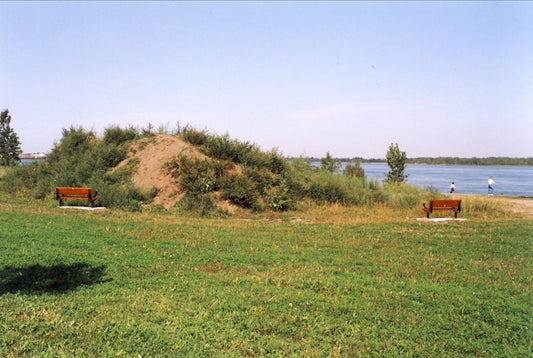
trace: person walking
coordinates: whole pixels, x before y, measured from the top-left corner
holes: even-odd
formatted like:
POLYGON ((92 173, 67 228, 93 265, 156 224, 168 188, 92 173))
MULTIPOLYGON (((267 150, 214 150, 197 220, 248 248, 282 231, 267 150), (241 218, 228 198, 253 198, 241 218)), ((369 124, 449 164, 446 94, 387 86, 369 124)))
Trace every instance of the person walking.
POLYGON ((450 193, 454 193, 456 188, 455 184, 453 183, 455 182, 452 182, 450 188, 450 193))
POLYGON ((492 176, 490 176, 488 180, 488 195, 493 195, 493 186, 495 183, 495 181, 494 181, 492 176))

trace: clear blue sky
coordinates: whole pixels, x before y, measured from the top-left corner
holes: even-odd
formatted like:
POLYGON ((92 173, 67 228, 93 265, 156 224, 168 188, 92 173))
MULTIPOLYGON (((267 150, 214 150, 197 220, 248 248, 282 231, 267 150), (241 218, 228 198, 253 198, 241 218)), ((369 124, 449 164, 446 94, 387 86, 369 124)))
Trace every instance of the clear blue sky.
POLYGON ((148 123, 171 130, 185 124, 259 145, 264 151, 276 148, 285 156, 324 156, 328 151, 335 157, 384 158, 389 145, 396 142, 408 157, 429 156, 487 157, 492 156, 533 157, 533 2, 413 2, 299 2, 204 2, 4 2, 0 2, 0 110, 8 108, 12 116, 12 126, 21 139, 23 152, 49 151, 61 137, 62 129, 74 125, 103 134, 103 129, 112 125, 146 127, 148 123))

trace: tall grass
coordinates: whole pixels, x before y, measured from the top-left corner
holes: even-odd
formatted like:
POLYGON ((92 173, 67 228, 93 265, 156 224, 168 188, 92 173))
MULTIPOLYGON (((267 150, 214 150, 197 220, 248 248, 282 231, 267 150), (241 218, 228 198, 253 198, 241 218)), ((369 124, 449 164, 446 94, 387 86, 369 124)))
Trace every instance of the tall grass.
POLYGON ((494 198, 489 198, 484 195, 461 195, 456 197, 461 200, 462 207, 467 207, 469 212, 485 216, 490 215, 490 216, 497 215, 501 210, 502 203, 496 200, 491 200, 494 198))

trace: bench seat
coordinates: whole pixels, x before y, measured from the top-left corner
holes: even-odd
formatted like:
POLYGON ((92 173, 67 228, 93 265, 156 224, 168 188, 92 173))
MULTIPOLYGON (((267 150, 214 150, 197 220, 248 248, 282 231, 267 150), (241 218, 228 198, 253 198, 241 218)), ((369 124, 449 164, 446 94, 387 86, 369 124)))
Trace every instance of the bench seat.
POLYGON ((63 203, 63 200, 68 199, 88 200, 91 204, 92 207, 94 207, 94 202, 98 197, 95 191, 93 195, 93 192, 91 188, 67 187, 56 187, 56 200, 60 200, 59 201, 61 207, 63 203))
POLYGON ((455 218, 457 218, 457 214, 461 211, 461 200, 430 200, 428 208, 424 202, 422 210, 426 212, 427 219, 430 215, 430 213, 440 211, 453 211, 455 214, 455 218))

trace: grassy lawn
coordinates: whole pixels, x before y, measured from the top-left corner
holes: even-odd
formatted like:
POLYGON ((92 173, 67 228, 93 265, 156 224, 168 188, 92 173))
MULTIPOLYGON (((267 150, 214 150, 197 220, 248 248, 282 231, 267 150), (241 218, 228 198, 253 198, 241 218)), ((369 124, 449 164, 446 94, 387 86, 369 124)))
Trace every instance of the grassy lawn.
POLYGON ((533 339, 532 254, 533 220, 505 217, 490 218, 476 214, 461 222, 428 223, 402 218, 372 220, 372 212, 355 221, 316 220, 295 222, 254 217, 249 218, 206 219, 174 216, 164 212, 132 213, 111 210, 95 212, 56 208, 57 204, 8 198, 0 193, 0 357, 59 357, 256 356, 367 357, 382 356, 519 357, 531 356, 533 339))

